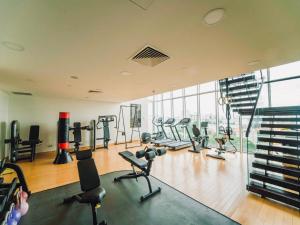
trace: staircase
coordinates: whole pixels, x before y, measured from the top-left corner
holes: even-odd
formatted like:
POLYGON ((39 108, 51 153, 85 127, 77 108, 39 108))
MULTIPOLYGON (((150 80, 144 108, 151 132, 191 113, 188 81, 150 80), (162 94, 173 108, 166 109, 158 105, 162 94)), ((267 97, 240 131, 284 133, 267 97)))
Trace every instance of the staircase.
POLYGON ((233 112, 237 112, 240 115, 251 115, 257 103, 257 100, 260 94, 261 82, 254 74, 245 74, 240 76, 231 78, 224 79, 219 81, 220 92, 221 94, 221 99, 227 99, 230 107, 233 112))
POLYGON ((281 107, 259 108, 255 109, 255 117, 260 119, 260 127, 257 132, 257 143, 251 170, 249 175, 250 181, 247 186, 247 189, 264 197, 272 199, 296 207, 300 209, 300 106, 292 106, 290 107, 281 107))

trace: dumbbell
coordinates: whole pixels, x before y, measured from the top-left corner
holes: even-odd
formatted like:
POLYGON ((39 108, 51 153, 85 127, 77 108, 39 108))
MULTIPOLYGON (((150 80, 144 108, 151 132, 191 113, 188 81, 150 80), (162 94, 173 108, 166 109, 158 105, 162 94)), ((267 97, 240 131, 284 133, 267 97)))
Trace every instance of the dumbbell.
POLYGON ((17 225, 21 217, 21 212, 17 209, 16 208, 13 202, 10 206, 8 214, 6 218, 6 221, 7 225, 17 225))
POLYGON ((166 154, 166 149, 165 148, 161 148, 156 150, 158 156, 160 156, 166 154))

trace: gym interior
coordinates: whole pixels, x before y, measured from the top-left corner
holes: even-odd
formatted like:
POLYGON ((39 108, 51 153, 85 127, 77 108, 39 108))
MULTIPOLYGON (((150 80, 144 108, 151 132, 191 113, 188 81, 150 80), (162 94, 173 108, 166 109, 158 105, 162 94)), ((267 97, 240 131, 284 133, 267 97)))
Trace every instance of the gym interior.
POLYGON ((300 2, 296 0, 263 0, 241 1, 219 0, 160 0, 85 0, 40 1, 36 0, 0 1, 0 225, 48 225, 52 224, 69 225, 130 225, 175 225, 179 224, 220 225, 242 224, 249 225, 300 225, 300 41, 300 2))

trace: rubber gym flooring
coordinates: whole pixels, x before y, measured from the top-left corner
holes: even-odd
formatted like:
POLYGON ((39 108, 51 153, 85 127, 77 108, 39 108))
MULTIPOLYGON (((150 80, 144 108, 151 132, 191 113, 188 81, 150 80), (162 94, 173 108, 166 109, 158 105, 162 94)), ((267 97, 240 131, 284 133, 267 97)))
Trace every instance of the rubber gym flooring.
MULTIPOLYGON (((204 225, 234 225, 240 224, 206 206, 175 189, 168 185, 153 177, 150 178, 154 189, 161 187, 163 191, 142 203, 139 201, 140 196, 148 192, 147 184, 144 178, 139 178, 137 183, 134 179, 114 183, 113 178, 128 173, 128 171, 119 171, 110 173, 101 176, 101 185, 105 188, 107 193, 102 206, 98 211, 98 217, 99 221, 106 219, 109 225, 204 225)), ((27 225, 31 224, 40 225, 92 225, 92 214, 90 205, 74 202, 73 204, 63 205, 62 202, 64 198, 80 193, 80 187, 78 182, 75 183, 36 193, 31 196, 29 200, 30 208, 28 214, 21 219, 20 225, 27 225)))

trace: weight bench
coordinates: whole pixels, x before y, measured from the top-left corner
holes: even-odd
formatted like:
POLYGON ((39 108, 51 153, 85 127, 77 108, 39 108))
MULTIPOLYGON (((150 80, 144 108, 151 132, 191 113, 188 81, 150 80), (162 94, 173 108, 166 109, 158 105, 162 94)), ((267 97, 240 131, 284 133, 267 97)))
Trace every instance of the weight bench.
POLYGON ((106 194, 105 189, 101 187, 99 175, 94 161, 92 157, 92 150, 84 150, 82 151, 78 151, 74 154, 76 154, 76 159, 78 160, 77 164, 80 181, 81 190, 83 191, 82 193, 72 196, 68 198, 64 199, 64 204, 71 203, 74 201, 85 204, 90 204, 92 209, 93 225, 107 225, 107 222, 105 221, 98 223, 97 218, 97 210, 101 205, 106 194))
POLYGON ((153 161, 156 156, 160 156, 165 154, 166 150, 164 149, 148 148, 147 147, 143 150, 137 151, 135 155, 132 153, 128 151, 119 152, 119 155, 124 159, 130 163, 132 167, 132 172, 122 176, 114 178, 115 183, 116 182, 120 181, 123 179, 136 179, 136 181, 138 177, 144 177, 146 180, 148 185, 149 191, 150 192, 140 197, 140 200, 143 201, 153 196, 161 191, 161 188, 159 187, 155 190, 152 189, 152 186, 149 177, 153 161), (137 171, 136 172, 135 167, 139 169, 141 171, 137 171), (147 160, 142 159, 143 157, 147 160))

